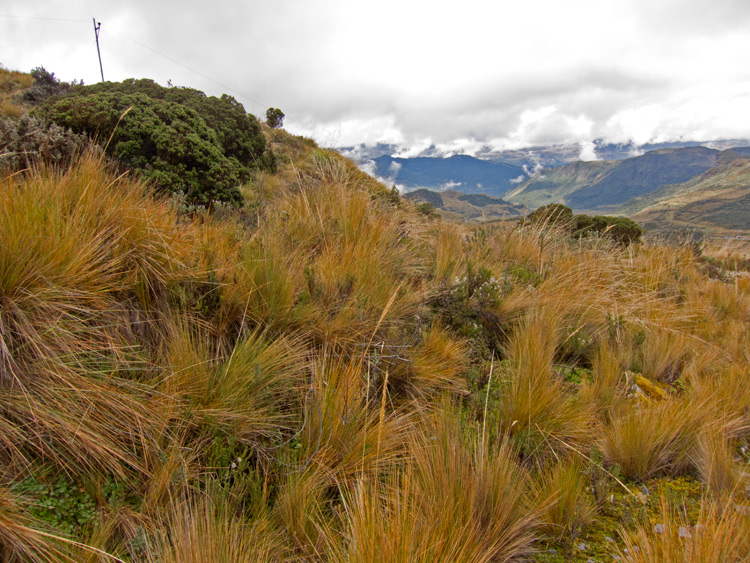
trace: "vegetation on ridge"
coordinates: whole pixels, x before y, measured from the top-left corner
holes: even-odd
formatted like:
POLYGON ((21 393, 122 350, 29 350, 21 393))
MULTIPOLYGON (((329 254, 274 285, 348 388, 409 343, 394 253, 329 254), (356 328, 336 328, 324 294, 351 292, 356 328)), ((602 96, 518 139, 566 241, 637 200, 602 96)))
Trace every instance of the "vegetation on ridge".
POLYGON ((95 137, 125 168, 136 171, 163 191, 183 194, 192 203, 207 205, 214 201, 236 204, 242 203, 239 186, 249 180, 254 169, 274 167, 272 156, 265 151, 265 142, 256 119, 246 113, 242 105, 230 96, 208 97, 200 91, 187 88, 165 88, 150 80, 131 80, 122 82, 73 87, 65 95, 47 99, 34 113, 40 117, 66 128, 95 137))
POLYGON ((593 560, 742 561, 750 555, 748 476, 750 429, 750 277, 739 267, 730 272, 720 260, 709 267, 694 245, 622 244, 595 234, 577 240, 553 221, 469 227, 423 217, 412 204, 315 142, 262 126, 268 147, 278 157, 277 171, 256 169, 241 190, 244 207, 183 210, 173 200, 155 199, 150 185, 106 162, 101 153, 85 152, 68 167, 36 166, 24 174, 0 175, 0 561, 178 562, 235 561, 582 561, 593 560))

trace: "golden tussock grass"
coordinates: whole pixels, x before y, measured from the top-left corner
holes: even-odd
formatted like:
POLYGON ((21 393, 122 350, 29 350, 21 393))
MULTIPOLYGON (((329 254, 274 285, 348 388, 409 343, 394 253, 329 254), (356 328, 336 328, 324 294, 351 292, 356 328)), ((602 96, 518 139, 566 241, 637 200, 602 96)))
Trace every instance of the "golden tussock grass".
MULTIPOLYGON (((750 402, 750 284, 741 275, 730 282, 710 280, 692 248, 652 244, 622 248, 603 238, 578 241, 545 226, 456 226, 421 218, 413 207, 333 153, 279 131, 266 131, 281 163, 277 174, 262 173, 242 189, 249 207, 184 215, 133 177, 116 175, 96 157, 86 156, 67 172, 42 169, 0 180, 0 456, 9 486, 0 490, 0 559, 43 561, 128 559, 146 561, 506 561, 532 557, 541 540, 564 546, 587 533, 596 514, 586 489, 593 456, 603 459, 600 471, 630 487, 652 478, 693 477, 705 484, 706 500, 698 523, 715 533, 713 540, 669 506, 658 513, 667 526, 692 525, 693 543, 642 527, 622 531, 631 556, 671 561, 693 544, 696 561, 708 553, 709 539, 730 560, 747 556, 745 520, 719 502, 745 504, 750 402), (13 483, 41 472, 74 477, 97 508, 74 540, 47 533, 13 483), (487 285, 488 296, 467 289, 472 274, 487 285), (658 397, 640 393, 635 380, 659 386, 658 397)), ((615 518, 599 504, 601 519, 615 518)))
POLYGON ((662 532, 658 533, 651 527, 634 530, 622 530, 621 534, 628 555, 621 551, 619 556, 626 556, 629 560, 639 563, 658 561, 668 563, 715 563, 746 560, 750 551, 750 519, 743 510, 736 510, 734 502, 713 502, 707 499, 703 501, 698 519, 694 524, 690 521, 666 500, 662 498, 660 503, 659 518, 662 532))

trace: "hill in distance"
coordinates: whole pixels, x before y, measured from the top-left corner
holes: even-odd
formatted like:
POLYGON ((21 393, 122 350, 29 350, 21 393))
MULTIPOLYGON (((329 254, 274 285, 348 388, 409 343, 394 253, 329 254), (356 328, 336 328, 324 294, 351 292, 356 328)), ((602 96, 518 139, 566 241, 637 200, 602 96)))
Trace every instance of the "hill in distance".
POLYGON ((523 166, 481 160, 467 155, 457 155, 446 158, 419 157, 415 158, 396 158, 386 154, 374 159, 376 176, 389 182, 403 186, 408 190, 421 188, 444 189, 453 189, 465 193, 478 194, 482 193, 493 196, 500 196, 513 186, 512 181, 524 177, 523 166))
POLYGON ((604 161, 578 162, 551 169, 545 169, 503 196, 509 201, 535 207, 551 203, 563 203, 576 210, 610 211, 634 197, 643 196, 665 185, 685 182, 701 174, 717 164, 720 151, 703 147, 690 147, 686 148, 662 149, 648 152, 643 155, 619 161, 604 161))
POLYGON ((723 235, 741 233, 750 233, 750 149, 721 152, 717 165, 687 182, 665 186, 647 195, 628 201, 616 211, 629 216, 651 231, 680 230, 695 229, 712 235, 723 235))
POLYGON ((440 215, 450 220, 471 223, 494 221, 521 217, 527 210, 522 206, 511 204, 502 199, 484 194, 468 194, 453 190, 448 190, 440 192, 424 189, 419 189, 406 193, 404 197, 419 203, 428 203, 434 207, 440 215))

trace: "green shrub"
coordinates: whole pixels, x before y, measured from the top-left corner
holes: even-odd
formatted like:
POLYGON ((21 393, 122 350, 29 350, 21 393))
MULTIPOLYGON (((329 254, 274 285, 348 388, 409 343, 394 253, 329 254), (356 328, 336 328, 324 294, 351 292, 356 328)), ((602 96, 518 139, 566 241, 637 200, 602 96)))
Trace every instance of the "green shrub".
POLYGON ((553 226, 562 228, 567 232, 572 233, 574 237, 580 238, 595 234, 608 237, 621 244, 627 245, 634 242, 641 242, 643 228, 629 218, 599 215, 591 216, 582 214, 574 215, 572 209, 562 204, 555 203, 540 207, 526 217, 522 224, 529 224, 539 226, 553 226))
POLYGON ((34 84, 22 94, 22 99, 27 102, 38 103, 42 102, 48 98, 66 93, 72 88, 77 85, 75 82, 72 84, 61 81, 55 77, 54 73, 51 73, 42 66, 32 69, 30 74, 34 79, 34 84))
POLYGON ((76 132, 91 135, 106 147, 107 153, 156 184, 161 191, 185 194, 191 203, 205 205, 218 201, 238 204, 242 202, 239 185, 249 181, 254 168, 273 168, 273 159, 266 151, 265 142, 256 119, 245 112, 243 106, 230 96, 208 97, 200 91, 186 88, 165 88, 150 80, 130 80, 119 83, 105 83, 73 89, 65 96, 48 100, 37 112, 40 116, 76 132))
POLYGON ((266 115, 266 122, 269 127, 274 128, 279 128, 282 126, 285 115, 280 109, 276 108, 268 108, 266 115))
POLYGON ((575 215, 574 234, 579 238, 584 237, 592 233, 611 238, 617 242, 626 245, 636 242, 641 242, 641 238, 643 233, 643 228, 633 221, 625 217, 603 216, 599 215, 595 216, 575 215))
POLYGON ((47 125, 40 119, 25 115, 17 119, 0 119, 0 173, 7 174, 30 168, 43 163, 57 166, 64 170, 70 165, 75 157, 86 150, 95 147, 86 135, 78 135, 53 123, 47 125))
POLYGON ((555 203, 540 207, 526 217, 526 222, 536 225, 552 225, 567 226, 573 222, 573 212, 570 208, 562 204, 555 203))

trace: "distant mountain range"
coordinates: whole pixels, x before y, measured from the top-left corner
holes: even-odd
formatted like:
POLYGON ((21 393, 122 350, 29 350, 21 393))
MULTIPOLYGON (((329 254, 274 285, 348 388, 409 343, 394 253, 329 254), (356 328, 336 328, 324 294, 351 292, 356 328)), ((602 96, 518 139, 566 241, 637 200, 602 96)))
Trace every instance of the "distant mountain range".
POLYGON ((407 197, 432 203, 444 216, 473 221, 482 221, 512 217, 549 203, 564 203, 578 212, 586 212, 625 215, 643 224, 651 232, 661 232, 693 230, 716 234, 738 231, 750 232, 750 147, 738 147, 722 150, 704 147, 675 147, 652 150, 638 156, 617 160, 579 161, 540 169, 519 183, 517 176, 529 171, 529 166, 487 161, 468 156, 403 158, 381 155, 370 161, 374 174, 411 191, 407 197), (427 190, 419 186, 431 186, 437 190, 427 190))
POLYGON ((605 161, 577 162, 541 171, 503 195, 508 201, 535 207, 551 203, 564 203, 575 210, 610 211, 635 197, 650 193, 664 185, 686 182, 716 165, 721 151, 704 147, 691 147, 653 150, 639 156, 617 161, 605 161))
POLYGON ((472 194, 484 194, 505 198, 508 202, 533 208, 553 202, 564 203, 577 211, 610 212, 634 197, 643 197, 663 186, 686 182, 717 165, 721 151, 732 147, 736 155, 739 145, 750 145, 750 141, 727 140, 710 142, 711 148, 684 142, 643 145, 594 143, 594 149, 600 160, 580 161, 581 147, 577 145, 564 145, 509 151, 498 151, 487 147, 477 152, 477 156, 460 155, 442 156, 438 147, 431 147, 416 157, 398 156, 398 147, 391 145, 361 146, 342 149, 342 153, 356 161, 361 167, 388 184, 396 184, 405 192, 421 188, 437 191, 451 190, 472 194))

